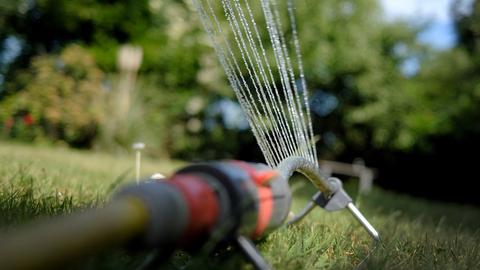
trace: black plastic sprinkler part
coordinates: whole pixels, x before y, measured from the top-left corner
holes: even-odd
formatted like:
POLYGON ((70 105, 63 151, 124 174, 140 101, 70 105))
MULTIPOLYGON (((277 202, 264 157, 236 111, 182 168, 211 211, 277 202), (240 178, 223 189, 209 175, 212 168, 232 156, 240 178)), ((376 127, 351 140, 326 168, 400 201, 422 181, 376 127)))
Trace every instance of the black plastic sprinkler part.
POLYGON ((193 165, 180 170, 166 180, 150 180, 128 186, 117 193, 112 201, 102 208, 55 219, 36 225, 32 225, 0 236, 0 269, 52 269, 77 258, 93 254, 98 251, 116 245, 131 245, 155 249, 157 254, 164 257, 176 249, 185 249, 191 251, 210 249, 222 244, 236 244, 257 269, 272 269, 258 252, 251 241, 260 238, 284 224, 290 209, 291 195, 287 180, 295 170, 305 174, 323 194, 317 203, 326 209, 334 210, 347 207, 351 204, 339 181, 326 181, 320 177, 318 167, 301 158, 286 159, 275 171, 266 165, 234 161, 212 162, 193 165))

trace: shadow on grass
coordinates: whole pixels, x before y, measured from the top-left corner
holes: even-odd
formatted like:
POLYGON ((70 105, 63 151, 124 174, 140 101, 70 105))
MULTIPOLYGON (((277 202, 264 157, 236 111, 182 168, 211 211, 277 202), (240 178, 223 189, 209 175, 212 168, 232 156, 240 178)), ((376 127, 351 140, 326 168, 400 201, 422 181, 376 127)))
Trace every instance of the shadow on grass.
MULTIPOLYGON (((383 216, 396 219, 410 220, 411 221, 415 220, 435 227, 442 226, 457 230, 458 229, 467 230, 474 233, 480 229, 480 208, 473 206, 433 201, 387 191, 374 187, 370 193, 362 195, 358 195, 358 180, 348 180, 345 184, 345 188, 359 208, 368 216, 383 216)), ((307 180, 302 177, 296 177, 291 185, 295 188, 294 198, 304 201, 309 200, 316 191, 312 184, 307 180)))
POLYGON ((369 194, 364 196, 361 200, 362 205, 372 213, 376 215, 393 216, 398 219, 417 220, 425 224, 430 224, 436 227, 448 227, 455 230, 459 229, 474 232, 478 231, 480 227, 480 209, 466 205, 459 205, 451 203, 438 202, 417 198, 376 189, 369 194))

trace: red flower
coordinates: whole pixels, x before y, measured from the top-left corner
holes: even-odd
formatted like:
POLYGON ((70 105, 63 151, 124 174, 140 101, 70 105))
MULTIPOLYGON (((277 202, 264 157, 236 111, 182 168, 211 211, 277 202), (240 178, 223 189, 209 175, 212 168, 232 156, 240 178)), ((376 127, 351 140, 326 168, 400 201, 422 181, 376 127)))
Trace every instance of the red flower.
POLYGON ((5 124, 4 122, 5 127, 9 129, 13 127, 14 123, 14 119, 12 118, 8 118, 5 122, 5 124))
POLYGON ((23 120, 24 124, 28 126, 33 124, 34 123, 34 119, 33 118, 30 114, 27 114, 23 116, 23 120))

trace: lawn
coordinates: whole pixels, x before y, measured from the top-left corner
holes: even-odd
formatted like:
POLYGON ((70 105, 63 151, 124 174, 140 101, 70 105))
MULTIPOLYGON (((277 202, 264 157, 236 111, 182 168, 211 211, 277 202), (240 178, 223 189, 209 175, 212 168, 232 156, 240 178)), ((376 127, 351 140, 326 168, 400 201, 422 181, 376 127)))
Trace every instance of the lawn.
MULTIPOLYGON (((117 188, 133 179, 133 155, 116 157, 104 154, 40 146, 30 146, 0 142, 0 225, 3 230, 42 216, 62 214, 85 208, 101 206, 117 188)), ((359 198, 361 209, 380 233, 384 243, 375 250, 367 264, 367 269, 480 269, 480 209, 474 207, 434 202, 392 193, 375 188, 370 195, 359 198)), ((328 213, 316 208, 304 221, 297 225, 277 230, 257 244, 264 257, 277 269, 353 269, 370 251, 373 242, 348 212, 328 213)), ((191 256, 182 252, 175 253, 167 263, 160 265, 158 269, 236 269, 251 268, 233 248, 211 256, 191 256)), ((70 269, 137 269, 149 255, 149 251, 135 251, 117 248, 70 265, 70 269)), ((167 176, 184 163, 162 160, 144 160, 142 171, 145 176, 159 171, 167 176)), ((301 179, 296 179, 292 185, 296 193, 293 209, 299 209, 308 199, 308 194, 313 193, 310 185, 301 179)), ((353 180, 347 187, 355 191, 355 184, 353 180)))

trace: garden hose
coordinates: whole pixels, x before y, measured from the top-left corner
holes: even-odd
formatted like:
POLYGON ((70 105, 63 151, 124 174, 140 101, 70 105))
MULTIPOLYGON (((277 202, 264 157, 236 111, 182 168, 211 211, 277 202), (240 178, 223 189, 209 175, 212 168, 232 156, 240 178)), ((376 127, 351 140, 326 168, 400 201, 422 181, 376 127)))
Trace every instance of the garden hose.
POLYGON ((92 210, 83 213, 67 216, 37 224, 31 224, 17 230, 3 234, 0 238, 0 269, 51 269, 66 262, 86 256, 111 246, 129 241, 136 235, 145 230, 148 221, 148 217, 145 207, 137 200, 133 198, 126 198, 121 200, 116 200, 110 203, 104 208, 92 210))

